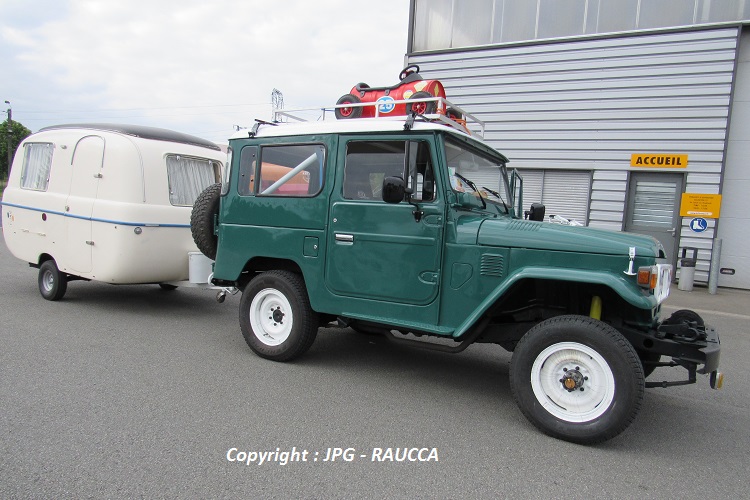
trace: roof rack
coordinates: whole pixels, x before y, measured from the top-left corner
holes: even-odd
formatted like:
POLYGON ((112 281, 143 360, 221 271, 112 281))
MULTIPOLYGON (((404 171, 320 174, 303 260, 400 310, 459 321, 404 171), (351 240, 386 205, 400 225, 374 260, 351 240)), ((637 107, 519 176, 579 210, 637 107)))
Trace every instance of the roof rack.
MULTIPOLYGON (((423 98, 389 101, 388 105, 403 104, 412 104, 422 102, 435 102, 437 112, 417 116, 427 121, 440 123, 472 136, 483 138, 485 133, 485 123, 466 111, 442 97, 423 98), (450 108, 454 112, 461 113, 462 119, 449 118, 443 111, 450 108)), ((334 109, 360 107, 373 107, 375 119, 406 120, 408 116, 400 115, 392 115, 381 112, 382 103, 376 102, 352 103, 316 108, 301 108, 288 110, 273 108, 274 122, 281 122, 285 119, 300 122, 312 121, 298 114, 314 112, 318 113, 316 121, 325 121, 329 119, 336 119, 334 109)), ((363 118, 348 118, 343 120, 357 120, 363 118)))

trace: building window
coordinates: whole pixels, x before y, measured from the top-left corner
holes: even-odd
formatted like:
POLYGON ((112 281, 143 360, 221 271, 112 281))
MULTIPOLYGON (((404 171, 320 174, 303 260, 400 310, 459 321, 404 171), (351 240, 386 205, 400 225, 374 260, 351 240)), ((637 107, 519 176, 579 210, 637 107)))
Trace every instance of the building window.
POLYGON ((453 22, 451 44, 452 47, 459 47, 485 45, 492 42, 493 14, 494 10, 495 0, 462 0, 464 1, 454 3, 453 22))
POLYGON ((175 206, 192 206, 200 193, 210 185, 217 182, 221 166, 219 162, 201 158, 189 157, 178 155, 167 155, 166 159, 169 187, 170 203, 175 206))
POLYGON ((750 20, 750 1, 744 0, 415 0, 412 48, 414 52, 485 45, 492 43, 512 42, 600 33, 607 33, 718 22, 750 20))
POLYGON ((609 1, 599 2, 598 17, 596 32, 601 33, 633 30, 637 28, 639 4, 639 0, 620 0, 616 1, 609 1))
POLYGON ((536 1, 519 0, 498 0, 498 3, 502 3, 501 16, 497 21, 502 23, 501 40, 496 41, 509 42, 513 41, 532 40, 536 38, 537 10, 538 5, 536 1))
POLYGON ((537 33, 536 38, 549 38, 580 35, 584 33, 584 28, 586 17, 586 8, 587 0, 540 0, 539 5, 539 13, 537 33))
POLYGON ((414 20, 414 32, 413 47, 415 51, 421 51, 447 48, 451 47, 452 17, 453 0, 417 0, 415 9, 414 20))
POLYGON ((51 167, 54 145, 50 143, 26 143, 24 146, 24 153, 21 177, 21 188, 40 191, 47 191, 51 167))
POLYGON ((690 25, 693 24, 696 0, 642 0, 640 3, 640 8, 638 28, 643 29, 665 27, 690 25))

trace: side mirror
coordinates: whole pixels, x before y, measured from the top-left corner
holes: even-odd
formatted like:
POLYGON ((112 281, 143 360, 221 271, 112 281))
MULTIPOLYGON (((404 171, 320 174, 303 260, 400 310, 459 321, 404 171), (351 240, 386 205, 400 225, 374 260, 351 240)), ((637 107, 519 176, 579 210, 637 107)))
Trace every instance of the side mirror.
POLYGON ((540 221, 540 222, 544 220, 545 212, 545 205, 538 203, 532 203, 529 211, 525 211, 524 214, 526 219, 534 221, 540 221))
POLYGON ((397 204, 403 201, 406 193, 406 184, 404 179, 399 176, 390 176, 383 179, 382 194, 382 199, 387 203, 397 204))

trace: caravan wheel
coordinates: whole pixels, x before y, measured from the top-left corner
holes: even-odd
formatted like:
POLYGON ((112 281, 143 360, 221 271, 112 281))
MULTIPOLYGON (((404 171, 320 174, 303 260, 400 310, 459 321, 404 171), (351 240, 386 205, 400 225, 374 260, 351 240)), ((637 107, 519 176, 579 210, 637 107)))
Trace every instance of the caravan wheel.
POLYGON ((54 260, 46 260, 40 267, 38 277, 38 284, 41 295, 47 300, 56 301, 63 297, 67 289, 67 276, 59 271, 54 260))

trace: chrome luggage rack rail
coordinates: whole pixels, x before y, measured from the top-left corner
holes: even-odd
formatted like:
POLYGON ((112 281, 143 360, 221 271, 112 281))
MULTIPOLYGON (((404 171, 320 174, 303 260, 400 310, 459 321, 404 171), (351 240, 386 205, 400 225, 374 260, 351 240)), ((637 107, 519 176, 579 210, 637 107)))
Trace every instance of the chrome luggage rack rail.
MULTIPOLYGON (((470 135, 483 138, 485 133, 485 123, 476 117, 444 98, 438 97, 398 100, 389 101, 389 105, 402 104, 412 104, 422 102, 435 102, 436 112, 418 116, 429 121, 438 122, 470 135), (445 112, 448 108, 461 114, 464 124, 446 116, 445 112)), ((273 121, 277 123, 285 121, 307 122, 312 120, 298 115, 302 113, 318 113, 316 121, 325 121, 331 117, 335 118, 334 110, 342 108, 364 107, 374 107, 375 118, 382 119, 401 120, 405 121, 408 117, 404 115, 392 115, 381 112, 382 102, 352 103, 315 108, 302 108, 286 110, 273 108, 273 121)), ((368 118, 347 118, 342 120, 356 120, 368 118)))

